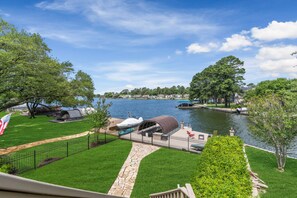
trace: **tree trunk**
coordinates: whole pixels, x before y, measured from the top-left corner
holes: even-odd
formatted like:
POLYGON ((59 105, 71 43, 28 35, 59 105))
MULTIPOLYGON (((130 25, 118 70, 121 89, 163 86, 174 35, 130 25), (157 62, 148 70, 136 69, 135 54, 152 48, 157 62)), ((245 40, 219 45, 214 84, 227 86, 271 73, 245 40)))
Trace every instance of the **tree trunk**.
POLYGON ((217 99, 218 98, 214 97, 215 105, 217 108, 217 99))
POLYGON ((30 106, 28 101, 26 104, 26 105, 28 109, 29 113, 29 118, 32 119, 30 118, 35 118, 35 114, 33 106, 34 106, 31 102, 30 106))
POLYGON ((275 153, 277 161, 278 169, 281 172, 283 172, 285 167, 287 154, 287 147, 284 145, 275 145, 275 153))
POLYGON ((228 97, 226 95, 224 98, 225 108, 229 107, 228 106, 228 97))

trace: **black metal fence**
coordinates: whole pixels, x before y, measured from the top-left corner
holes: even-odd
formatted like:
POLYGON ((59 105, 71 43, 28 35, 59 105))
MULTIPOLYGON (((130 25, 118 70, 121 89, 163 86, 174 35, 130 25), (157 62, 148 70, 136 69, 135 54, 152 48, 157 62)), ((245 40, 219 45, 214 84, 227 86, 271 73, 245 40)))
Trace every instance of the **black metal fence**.
POLYGON ((9 168, 9 173, 16 174, 22 173, 29 170, 36 169, 50 163, 67 157, 76 154, 80 152, 85 151, 100 145, 108 143, 117 139, 117 137, 108 135, 100 134, 99 136, 95 135, 89 135, 82 137, 65 141, 57 142, 28 149, 0 156, 0 167, 6 164, 9 168))
POLYGON ((153 135, 149 137, 143 135, 136 132, 132 132, 132 133, 125 135, 124 135, 119 138, 142 143, 150 144, 163 147, 176 149, 189 151, 190 152, 200 152, 203 148, 206 141, 211 135, 206 134, 204 135, 198 135, 199 139, 195 139, 188 137, 187 138, 183 137, 179 137, 170 135, 165 139, 160 136, 153 135))

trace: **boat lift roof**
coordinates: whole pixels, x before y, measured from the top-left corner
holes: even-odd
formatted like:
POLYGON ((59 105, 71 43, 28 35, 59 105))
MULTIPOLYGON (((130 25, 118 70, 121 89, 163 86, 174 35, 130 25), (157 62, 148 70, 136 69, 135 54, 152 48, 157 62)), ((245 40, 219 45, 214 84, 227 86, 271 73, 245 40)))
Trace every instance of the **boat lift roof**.
POLYGON ((179 127, 178 122, 174 117, 170 116, 160 116, 153 118, 146 120, 145 120, 139 125, 138 130, 139 131, 144 130, 153 126, 156 125, 159 127, 160 127, 162 133, 165 134, 169 133, 173 131, 179 127))

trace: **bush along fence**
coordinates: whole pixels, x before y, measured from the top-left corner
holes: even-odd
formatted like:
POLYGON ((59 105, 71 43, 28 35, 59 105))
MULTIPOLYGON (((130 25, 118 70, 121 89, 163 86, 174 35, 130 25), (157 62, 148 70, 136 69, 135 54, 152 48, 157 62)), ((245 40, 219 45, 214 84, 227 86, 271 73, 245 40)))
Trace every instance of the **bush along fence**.
POLYGON ((252 193, 252 185, 249 173, 247 169, 247 163, 243 151, 243 143, 241 139, 237 137, 220 136, 216 136, 209 139, 202 153, 200 162, 198 165, 197 171, 191 183, 196 197, 251 197, 252 193))
POLYGON ((82 137, 74 139, 52 143, 39 146, 9 154, 0 156, 0 172, 3 172, 11 174, 17 174, 34 169, 36 169, 50 163, 64 158, 73 155, 77 153, 82 152, 100 145, 105 144, 117 139, 117 137, 108 135, 100 134, 99 135, 95 134, 96 135, 89 135, 82 137))

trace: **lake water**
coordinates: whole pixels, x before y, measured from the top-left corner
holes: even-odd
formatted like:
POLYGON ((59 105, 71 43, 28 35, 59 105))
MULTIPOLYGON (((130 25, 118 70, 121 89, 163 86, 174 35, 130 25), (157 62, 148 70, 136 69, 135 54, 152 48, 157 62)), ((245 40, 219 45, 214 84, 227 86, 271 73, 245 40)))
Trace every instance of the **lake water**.
MULTIPOLYGON (((179 109, 175 107, 180 103, 176 100, 140 100, 118 99, 108 99, 107 102, 111 102, 110 112, 112 117, 120 118, 124 119, 128 117, 130 111, 131 116, 139 117, 143 117, 143 119, 147 119, 155 117, 162 115, 167 115, 175 117, 179 122, 184 121, 187 125, 187 123, 191 124, 193 130, 203 132, 212 133, 215 129, 221 134, 228 134, 231 127, 235 128, 236 135, 242 138, 245 143, 266 149, 272 150, 272 148, 263 143, 252 136, 248 129, 248 121, 247 116, 227 113, 204 109, 179 109)), ((297 146, 295 145, 290 151, 290 156, 297 157, 297 146)))

